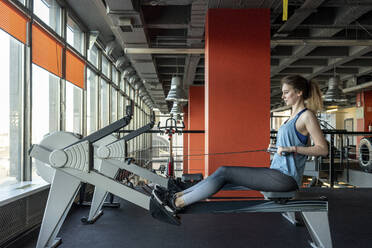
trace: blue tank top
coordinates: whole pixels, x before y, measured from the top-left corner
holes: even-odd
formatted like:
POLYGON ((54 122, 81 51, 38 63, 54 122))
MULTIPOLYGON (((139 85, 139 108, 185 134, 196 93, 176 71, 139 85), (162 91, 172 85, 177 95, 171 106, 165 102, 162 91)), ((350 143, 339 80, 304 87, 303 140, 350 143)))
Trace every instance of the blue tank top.
MULTIPOLYGON (((275 152, 270 168, 278 170, 285 174, 293 177, 296 181, 299 186, 301 185, 301 181, 307 157, 306 155, 290 153, 289 155, 285 156, 280 156, 275 152)), ((298 135, 298 132, 295 125, 297 120, 302 113, 306 111, 306 109, 301 111, 292 119, 283 124, 279 129, 277 135, 277 139, 276 146, 288 147, 293 146, 306 146, 298 135)), ((301 134, 302 136, 306 137, 306 142, 308 137, 301 134)))

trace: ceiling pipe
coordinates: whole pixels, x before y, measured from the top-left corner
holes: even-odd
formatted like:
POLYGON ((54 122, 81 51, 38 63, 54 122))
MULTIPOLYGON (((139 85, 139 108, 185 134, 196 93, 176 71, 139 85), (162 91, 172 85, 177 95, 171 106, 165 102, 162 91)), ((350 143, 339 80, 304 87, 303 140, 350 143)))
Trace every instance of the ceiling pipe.
POLYGON ((124 51, 125 54, 204 54, 204 49, 197 49, 179 48, 125 48, 124 51))
POLYGON ((365 89, 372 88, 372 81, 365 83, 355 86, 351 86, 353 87, 346 88, 341 91, 344 93, 349 93, 354 92, 361 91, 365 89))
MULTIPOLYGON (((320 39, 284 39, 278 40, 280 39, 271 40, 271 45, 280 45, 303 46, 307 45, 316 46, 372 46, 372 40, 336 40, 330 39, 326 40, 320 39)), ((125 48, 124 50, 125 54, 204 54, 206 49, 183 48, 125 48)))
POLYGON ((305 45, 314 46, 372 46, 372 40, 346 40, 326 39, 275 39, 271 40, 271 45, 281 45, 302 46, 307 46, 305 45))

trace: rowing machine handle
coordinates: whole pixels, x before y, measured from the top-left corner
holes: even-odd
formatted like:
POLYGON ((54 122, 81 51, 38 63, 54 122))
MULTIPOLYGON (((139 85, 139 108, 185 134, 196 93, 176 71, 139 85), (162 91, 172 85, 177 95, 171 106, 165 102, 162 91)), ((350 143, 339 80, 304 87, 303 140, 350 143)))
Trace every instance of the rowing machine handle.
MULTIPOLYGON (((271 147, 267 149, 267 152, 274 154, 277 153, 277 149, 279 148, 276 147, 271 147)), ((282 152, 282 155, 285 156, 289 155, 289 152, 282 152)))

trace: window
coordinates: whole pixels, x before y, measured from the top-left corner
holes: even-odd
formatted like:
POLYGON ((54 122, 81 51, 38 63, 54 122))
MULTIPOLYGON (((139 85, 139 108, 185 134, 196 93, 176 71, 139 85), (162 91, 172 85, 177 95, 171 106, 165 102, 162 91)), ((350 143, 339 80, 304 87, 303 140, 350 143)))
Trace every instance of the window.
MULTIPOLYGON (((129 101, 127 97, 125 95, 124 99, 123 108, 124 108, 123 111, 125 117, 126 114, 126 106, 128 106, 130 102, 129 101)), ((125 127, 124 126, 124 130, 129 130, 130 128, 130 124, 125 127)))
POLYGON ((23 44, 13 38, 0 29, 0 52, 1 56, 0 65, 0 73, 1 77, 0 90, 0 111, 1 115, 0 130, 0 187, 14 183, 21 179, 21 162, 20 158, 21 154, 22 134, 22 91, 24 54, 23 53, 23 44))
POLYGON ((109 62, 107 58, 103 55, 102 56, 102 72, 106 77, 110 78, 109 71, 109 62))
POLYGON ((135 103, 134 98, 134 89, 130 87, 129 88, 129 97, 132 101, 133 99, 134 104, 135 103))
POLYGON ((125 91, 125 80, 122 78, 120 78, 120 88, 124 93, 125 91))
POLYGON ((98 76, 93 72, 89 69, 87 69, 87 134, 89 134, 97 130, 98 129, 97 124, 97 115, 98 113, 97 109, 98 89, 98 76))
MULTIPOLYGON (((43 136, 51 132, 58 130, 59 118, 59 85, 60 79, 56 76, 41 68, 34 64, 32 66, 32 144, 38 144, 42 140, 43 136)), ((34 168, 33 169, 33 177, 36 176, 34 168)))
POLYGON ((109 123, 109 86, 106 80, 105 80, 101 78, 100 93, 101 98, 100 101, 100 127, 102 128, 108 125, 109 123))
POLYGON ((44 22, 54 30, 57 34, 61 35, 61 8, 57 3, 55 0, 34 0, 34 13, 44 22))
POLYGON ((97 47, 93 45, 91 49, 88 50, 88 61, 92 63, 97 69, 98 67, 98 51, 97 47))
POLYGON ((74 132, 75 133, 82 134, 82 93, 83 93, 82 89, 76 86, 69 82, 66 82, 66 131, 74 132))
MULTIPOLYGON (((135 110, 134 115, 135 116, 134 121, 134 129, 138 129, 139 127, 139 120, 140 118, 138 108, 139 107, 135 106, 135 110)), ((134 140, 134 151, 138 151, 138 137, 139 139, 138 135, 134 140)))
POLYGON ((112 80, 115 85, 119 86, 118 83, 119 82, 118 79, 118 74, 119 74, 115 67, 113 65, 112 68, 112 80))
POLYGON ((66 31, 67 29, 66 35, 67 43, 69 44, 82 54, 83 54, 84 48, 84 34, 79 27, 76 22, 72 20, 70 16, 68 16, 67 19, 67 26, 66 31))
POLYGON ((124 117, 124 96, 122 94, 118 94, 118 119, 122 119, 120 118, 124 117))
POLYGON ((125 80, 124 83, 125 81, 125 92, 128 97, 129 97, 130 93, 130 87, 128 81, 125 80))
POLYGON ((117 90, 113 87, 111 87, 111 122, 113 122, 117 120, 117 90))

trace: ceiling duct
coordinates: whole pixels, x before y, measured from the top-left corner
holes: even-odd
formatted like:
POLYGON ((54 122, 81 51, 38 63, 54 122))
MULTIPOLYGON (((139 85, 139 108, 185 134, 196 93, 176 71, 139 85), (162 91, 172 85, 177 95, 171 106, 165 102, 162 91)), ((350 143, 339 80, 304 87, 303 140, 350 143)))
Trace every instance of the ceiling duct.
POLYGON ((145 103, 145 100, 148 99, 148 94, 147 93, 142 96, 143 97, 140 96, 143 102, 145 103))
POLYGON ((129 78, 133 75, 135 74, 135 70, 131 67, 127 67, 123 72, 122 76, 123 76, 124 79, 128 80, 128 78, 129 78))
POLYGON ((137 80, 138 81, 139 79, 138 75, 135 74, 133 75, 129 78, 128 82, 134 87, 134 86, 137 80))
POLYGON ((147 93, 146 89, 144 88, 146 87, 140 87, 139 90, 139 95, 142 95, 143 93, 147 93))
POLYGON ((134 87, 136 91, 140 91, 138 90, 140 89, 145 86, 143 85, 141 80, 137 80, 136 82, 135 80, 134 87))
POLYGON ((117 40, 112 40, 114 41, 110 41, 106 46, 105 51, 108 56, 111 56, 113 53, 115 49, 115 48, 119 48, 119 46, 116 41, 117 40))
POLYGON ((136 91, 137 91, 141 88, 145 86, 142 83, 142 81, 136 74, 134 75, 129 78, 129 82, 136 91))
POLYGON ((100 33, 99 31, 90 31, 89 34, 89 45, 88 49, 91 49, 94 45, 97 40, 100 33))
POLYGON ((183 102, 187 102, 188 100, 185 93, 184 89, 182 88, 181 77, 177 76, 173 76, 171 80, 171 88, 166 99, 164 100, 168 101, 183 102))
POLYGON ((126 68, 129 63, 128 59, 126 57, 122 56, 120 57, 119 57, 115 63, 116 68, 118 68, 121 72, 126 68))
POLYGON ((144 87, 141 87, 139 90, 139 96, 145 99, 147 99, 145 98, 149 95, 148 94, 144 87))
MULTIPOLYGON (((145 48, 150 47, 148 33, 147 35, 146 25, 142 11, 142 1, 137 1, 99 0, 93 0, 100 9, 100 14, 104 14, 103 18, 110 28, 114 35, 118 44, 120 44, 122 49, 129 47, 143 47, 145 48)), ((156 90, 152 90, 156 87, 148 87, 147 88, 148 93, 156 103, 156 107, 163 113, 168 112, 168 105, 165 100, 163 85, 159 79, 155 65, 155 61, 151 54, 127 54, 124 56, 128 59, 136 74, 147 81, 153 82, 157 82, 156 90), (157 90, 161 88, 161 92, 157 90)), ((127 73, 124 78, 127 80, 134 74, 127 73)))
POLYGON ((155 107, 153 102, 150 100, 146 102, 145 103, 152 109, 155 107))
POLYGON ((148 95, 145 95, 143 100, 144 100, 145 103, 147 103, 153 100, 151 99, 150 95, 146 94, 148 95))
POLYGON ((345 95, 339 85, 341 81, 339 76, 334 76, 330 78, 328 82, 328 88, 326 92, 323 97, 324 102, 329 103, 341 104, 347 102, 347 99, 345 95))

